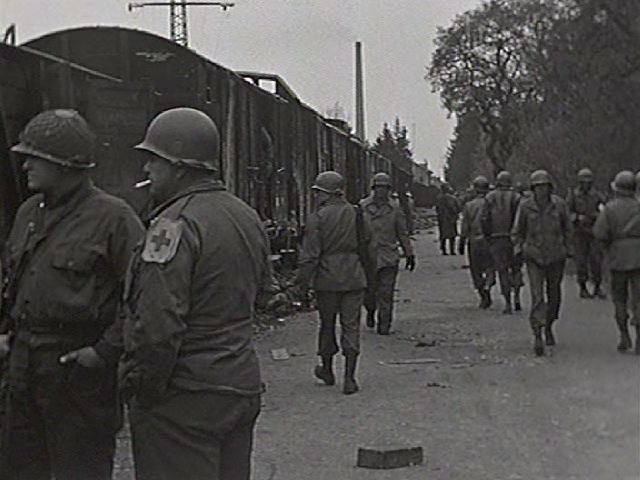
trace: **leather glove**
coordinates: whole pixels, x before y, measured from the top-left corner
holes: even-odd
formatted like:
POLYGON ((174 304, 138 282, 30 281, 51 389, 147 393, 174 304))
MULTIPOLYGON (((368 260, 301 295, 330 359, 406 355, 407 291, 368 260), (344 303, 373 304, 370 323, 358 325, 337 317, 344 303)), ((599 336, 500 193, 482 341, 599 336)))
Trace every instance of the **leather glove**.
POLYGON ((410 271, 414 271, 416 267, 416 259, 415 255, 410 255, 406 257, 406 261, 405 268, 406 269, 410 271))

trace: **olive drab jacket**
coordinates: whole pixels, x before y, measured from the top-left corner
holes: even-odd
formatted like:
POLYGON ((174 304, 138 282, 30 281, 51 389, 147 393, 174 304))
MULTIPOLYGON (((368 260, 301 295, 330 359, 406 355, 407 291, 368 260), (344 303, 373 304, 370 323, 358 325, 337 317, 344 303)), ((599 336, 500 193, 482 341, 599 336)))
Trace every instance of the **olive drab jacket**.
MULTIPOLYGON (((3 331, 24 332, 43 332, 73 334, 70 338, 80 347, 92 345, 104 360, 115 365, 121 352, 122 340, 120 325, 116 322, 117 306, 125 273, 134 248, 144 233, 142 224, 132 209, 124 202, 89 184, 60 199, 55 205, 46 205, 43 195, 36 194, 23 203, 19 209, 9 238, 3 263, 5 268, 3 299, 3 331)), ((38 348, 46 343, 52 347, 51 338, 35 337, 25 339, 30 348, 38 348)))
POLYGON ((565 201, 561 198, 552 194, 549 203, 544 208, 540 207, 533 196, 525 199, 519 205, 512 231, 512 239, 514 243, 516 253, 522 253, 524 259, 545 266, 563 260, 572 255, 572 227, 565 201))
MULTIPOLYGON (((316 210, 310 214, 307 220, 299 262, 299 270, 296 283, 303 286, 312 285, 316 291, 347 291, 360 290, 366 287, 366 275, 358 251, 357 226, 356 228, 357 215, 355 207, 347 202, 343 197, 334 196, 318 206, 316 210)), ((367 244, 370 256, 375 256, 373 234, 369 222, 363 214, 363 242, 367 244)))
POLYGON ((400 257, 398 250, 398 244, 402 247, 405 255, 409 256, 413 255, 413 250, 409 236, 405 217, 400 207, 391 200, 384 202, 378 202, 370 195, 360 201, 360 205, 365 215, 369 219, 374 235, 377 254, 377 268, 394 267, 398 265, 400 257))
POLYGON ((617 194, 616 198, 608 202, 596 220, 593 230, 595 238, 603 242, 607 252, 609 268, 615 271, 628 271, 640 269, 640 204, 631 192, 627 195, 617 194))
POLYGON ((256 212, 238 198, 226 191, 222 183, 214 180, 205 180, 186 189, 152 211, 145 240, 137 249, 128 275, 123 304, 125 353, 120 366, 120 383, 125 396, 135 395, 138 402, 151 404, 164 396, 169 389, 228 392, 245 396, 255 396, 261 393, 260 370, 252 339, 255 300, 262 291, 273 287, 269 257, 269 243, 261 221, 256 212))
POLYGON ((580 234, 592 236, 592 229, 595 222, 602 207, 606 203, 603 194, 592 188, 585 192, 581 188, 577 187, 569 191, 567 198, 567 204, 571 221, 574 226, 574 230, 576 234, 580 234))
POLYGON ((502 187, 497 187, 497 189, 488 193, 486 199, 481 216, 482 229, 487 239, 510 237, 513 225, 521 197, 517 192, 510 188, 502 187))
POLYGON ((477 196, 476 198, 467 202, 463 208, 461 230, 461 237, 469 240, 471 244, 484 240, 485 236, 482 229, 481 217, 486 201, 485 196, 477 196))
POLYGON ((455 196, 449 193, 441 193, 436 200, 436 209, 439 229, 441 238, 453 238, 457 236, 457 224, 458 216, 461 210, 460 202, 458 200, 455 196))

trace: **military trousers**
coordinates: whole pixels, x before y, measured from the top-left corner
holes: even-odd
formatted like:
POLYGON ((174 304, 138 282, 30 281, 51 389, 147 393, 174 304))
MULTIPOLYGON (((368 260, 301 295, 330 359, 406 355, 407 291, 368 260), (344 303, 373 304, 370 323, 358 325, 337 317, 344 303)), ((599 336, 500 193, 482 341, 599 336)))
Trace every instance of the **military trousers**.
POLYGON ((364 295, 364 290, 355 290, 351 291, 316 291, 316 297, 320 320, 318 343, 318 355, 322 357, 332 357, 339 351, 336 336, 336 322, 339 317, 341 330, 340 345, 343 355, 358 355, 360 351, 360 318, 364 295))
POLYGON ((507 296, 515 288, 519 288, 523 286, 521 267, 515 260, 513 243, 509 237, 500 237, 491 239, 489 244, 492 258, 497 272, 500 284, 500 288, 502 295, 507 296))
POLYGON ((602 250, 597 241, 589 232, 576 232, 574 236, 575 252, 575 261, 577 273, 577 279, 579 284, 583 284, 590 280, 597 285, 601 284, 602 276, 601 272, 603 255, 602 250))
POLYGON ((115 388, 116 377, 115 368, 85 368, 76 363, 61 365, 58 358, 72 348, 47 347, 28 352, 24 351, 26 339, 19 333, 12 347, 9 360, 9 371, 5 373, 2 388, 2 404, 0 408, 2 435, 1 453, 3 462, 0 480, 49 480, 53 478, 68 480, 111 480, 115 448, 115 437, 120 425, 121 416, 115 388))
POLYGON ((565 260, 561 260, 547 265, 542 265, 530 260, 526 262, 531 298, 531 302, 530 323, 533 330, 543 327, 549 322, 552 322, 558 319, 561 303, 561 287, 564 274, 565 264, 565 260))
POLYGON ((234 394, 205 391, 171 391, 155 405, 141 406, 133 399, 130 405, 129 415, 131 427, 135 474, 136 480, 249 480, 251 473, 251 458, 255 423, 260 411, 260 396, 247 397, 234 394))
POLYGON ((611 292, 615 310, 615 318, 619 323, 624 324, 630 319, 631 325, 640 326, 640 269, 628 271, 611 271, 611 292))
POLYGON ((377 313, 378 330, 384 333, 388 333, 392 324, 394 301, 394 293, 398 272, 398 265, 394 266, 378 268, 373 285, 369 285, 365 297, 365 309, 371 314, 377 313))
POLYGON ((484 239, 480 240, 475 240, 470 242, 468 251, 469 265, 474 288, 479 291, 488 289, 495 284, 495 272, 492 258, 488 243, 484 239))

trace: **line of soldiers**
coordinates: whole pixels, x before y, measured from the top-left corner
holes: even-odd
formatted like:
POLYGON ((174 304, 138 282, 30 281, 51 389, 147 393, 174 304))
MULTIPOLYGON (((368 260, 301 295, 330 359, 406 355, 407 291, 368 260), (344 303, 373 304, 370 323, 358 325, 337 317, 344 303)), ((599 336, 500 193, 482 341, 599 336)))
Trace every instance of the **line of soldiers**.
POLYGON ((524 195, 512 188, 512 176, 504 170, 497 175, 495 190, 490 192, 487 178, 479 175, 473 182, 474 196, 464 205, 459 253, 463 254, 467 245, 472 282, 480 297, 480 308, 486 309, 492 305, 491 291, 497 271, 506 314, 521 310, 520 290, 523 285, 522 266, 526 264, 531 298, 530 323, 534 338, 534 351, 537 356, 544 355, 545 346, 554 346, 556 342, 553 327, 560 314, 562 293, 561 288, 567 258, 573 257, 576 264, 580 298, 607 298, 601 286, 603 250, 607 252, 611 277, 611 289, 620 339, 617 350, 624 352, 632 347, 628 326, 630 318, 636 329, 636 353, 640 354, 640 205, 635 192, 640 190, 640 171, 637 176, 628 170, 617 174, 611 186, 615 197, 609 203, 593 186, 593 173, 585 168, 578 173, 578 186, 570 191, 566 201, 553 193, 553 182, 548 172, 539 169, 530 175, 531 195, 524 195), (588 281, 593 282, 593 292, 589 292, 588 281))

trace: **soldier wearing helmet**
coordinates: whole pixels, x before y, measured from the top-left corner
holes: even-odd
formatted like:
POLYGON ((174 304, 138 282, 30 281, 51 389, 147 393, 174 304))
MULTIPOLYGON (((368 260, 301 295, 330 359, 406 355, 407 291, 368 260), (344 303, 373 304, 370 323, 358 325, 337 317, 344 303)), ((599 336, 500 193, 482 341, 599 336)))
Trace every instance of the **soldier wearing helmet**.
POLYGON ((415 269, 416 264, 412 246, 408 233, 405 217, 399 206, 390 199, 391 187, 391 177, 383 172, 375 174, 372 179, 372 193, 360 201, 360 205, 366 217, 371 223, 377 246, 377 268, 374 281, 369 286, 365 300, 365 307, 367 311, 367 326, 371 328, 376 327, 377 319, 377 333, 381 335, 389 335, 393 317, 393 298, 399 263, 398 244, 402 248, 406 258, 405 268, 411 271, 415 269))
POLYGON ((593 172, 587 168, 583 168, 578 173, 578 186, 570 190, 567 197, 567 202, 572 223, 574 227, 575 259, 579 289, 579 297, 584 298, 607 298, 601 287, 602 252, 600 247, 594 238, 592 229, 600 210, 605 204, 605 197, 593 187, 593 172), (588 290, 587 283, 590 279, 594 286, 593 294, 588 290))
POLYGON ((107 194, 93 185, 89 172, 94 165, 92 154, 94 135, 84 118, 74 110, 59 109, 41 112, 29 122, 20 135, 20 142, 11 149, 22 158, 28 187, 34 194, 19 207, 7 244, 0 330, 0 359, 7 356, 0 411, 3 428, 0 469, 8 478, 111 479, 116 432, 120 429, 119 404, 116 385, 117 362, 121 352, 121 325, 116 320, 117 303, 121 293, 120 287, 133 250, 143 233, 143 227, 133 210, 123 201, 107 194))
POLYGON ((345 359, 343 394, 353 394, 359 390, 355 375, 360 347, 360 314, 367 282, 365 268, 370 267, 369 263, 375 260, 373 237, 369 223, 362 213, 347 202, 343 195, 344 177, 335 171, 324 171, 317 176, 312 187, 316 202, 316 209, 307 219, 296 283, 304 288, 310 285, 315 289, 320 320, 318 352, 321 362, 315 369, 314 374, 327 385, 335 385, 333 359, 339 350, 336 338, 336 317, 340 318, 341 330, 340 346, 345 359), (362 259, 363 254, 368 258, 362 259))
POLYGON ((611 292, 615 310, 615 318, 620 337, 617 351, 624 352, 632 347, 628 324, 635 326, 636 334, 635 353, 640 355, 640 204, 634 195, 636 188, 636 178, 631 171, 622 171, 616 175, 612 187, 615 195, 614 199, 608 202, 598 217, 593 228, 595 238, 603 243, 608 255, 608 260, 611 276, 611 292))
POLYGON ((258 359, 252 343, 255 303, 261 294, 273 292, 268 240, 261 220, 255 211, 225 189, 216 172, 220 156, 220 140, 217 126, 204 112, 190 108, 175 108, 158 114, 149 125, 144 140, 136 147, 145 157, 144 171, 151 182, 150 192, 154 207, 148 218, 146 238, 135 253, 127 278, 123 304, 125 352, 119 369, 122 394, 129 402, 136 477, 149 479, 198 478, 249 478, 253 427, 259 412, 262 388, 258 359))
POLYGON ((531 298, 530 322, 534 337, 534 351, 537 356, 544 355, 544 344, 551 346, 556 345, 552 326, 559 316, 561 301, 561 286, 566 260, 572 253, 572 228, 565 200, 552 193, 553 186, 550 175, 544 170, 537 170, 531 174, 530 183, 533 195, 520 202, 512 231, 515 254, 526 262, 531 298), (545 338, 543 342, 543 329, 545 338))
POLYGON ((455 240, 458 234, 457 227, 458 216, 461 210, 460 204, 457 198, 453 195, 451 187, 446 183, 441 186, 441 192, 436 199, 436 211, 437 215, 440 239, 440 247, 443 255, 447 255, 447 242, 449 246, 449 254, 456 255, 455 246, 455 240))
POLYGON ((512 187, 512 178, 510 173, 502 170, 496 177, 497 188, 487 195, 483 206, 481 223, 484 234, 488 242, 495 267, 498 272, 501 290, 505 303, 503 313, 511 314, 514 306, 517 311, 521 310, 520 290, 523 285, 521 271, 521 267, 515 259, 512 240, 510 234, 521 197, 512 187))
POLYGON ((479 307, 484 310, 492 305, 491 288, 495 283, 495 273, 488 242, 482 230, 481 217, 485 202, 485 197, 489 191, 489 183, 486 177, 478 176, 473 180, 473 185, 476 196, 473 200, 468 201, 463 208, 460 240, 459 247, 459 253, 464 255, 465 243, 469 244, 468 252, 470 271, 474 286, 480 297, 479 307))

